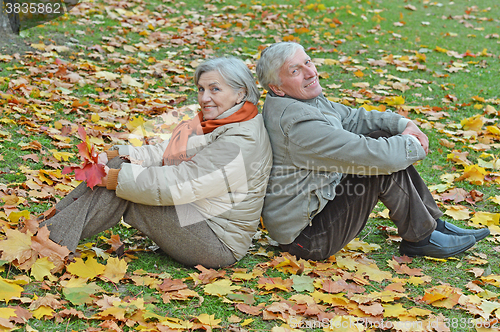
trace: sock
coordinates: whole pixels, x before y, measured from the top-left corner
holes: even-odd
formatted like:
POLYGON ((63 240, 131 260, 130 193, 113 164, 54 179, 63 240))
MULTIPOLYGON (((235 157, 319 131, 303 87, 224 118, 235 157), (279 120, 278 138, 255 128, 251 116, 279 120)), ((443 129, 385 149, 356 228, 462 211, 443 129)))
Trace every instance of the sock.
POLYGON ((445 230, 445 222, 439 218, 437 219, 436 220, 437 224, 436 229, 437 231, 442 232, 445 230))

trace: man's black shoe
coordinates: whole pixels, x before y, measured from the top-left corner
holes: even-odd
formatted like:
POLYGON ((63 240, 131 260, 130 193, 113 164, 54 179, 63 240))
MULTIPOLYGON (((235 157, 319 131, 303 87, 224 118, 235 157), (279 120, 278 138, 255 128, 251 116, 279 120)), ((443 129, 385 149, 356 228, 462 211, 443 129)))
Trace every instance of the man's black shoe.
POLYGON ((427 244, 420 244, 402 240, 399 249, 400 255, 406 255, 410 257, 419 256, 426 256, 438 258, 445 258, 456 255, 463 252, 472 247, 475 243, 475 237, 471 235, 460 236, 445 234, 434 230, 431 234, 427 244))
POLYGON ((445 234, 462 236, 469 235, 474 235, 476 242, 481 240, 488 236, 490 232, 488 228, 474 229, 464 229, 456 226, 448 222, 444 221, 440 219, 437 219, 438 225, 436 229, 438 231, 445 234))

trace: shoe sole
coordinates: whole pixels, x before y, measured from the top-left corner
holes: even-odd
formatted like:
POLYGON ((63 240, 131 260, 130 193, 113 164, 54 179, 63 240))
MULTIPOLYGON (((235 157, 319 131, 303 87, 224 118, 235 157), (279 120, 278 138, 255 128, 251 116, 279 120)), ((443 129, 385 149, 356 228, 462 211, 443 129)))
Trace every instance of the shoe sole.
POLYGON ((427 255, 411 254, 403 253, 400 251, 398 252, 402 255, 405 255, 409 257, 417 257, 419 256, 424 257, 443 258, 448 258, 459 254, 464 252, 474 246, 476 242, 473 242, 465 248, 460 248, 446 256, 431 256, 427 255))

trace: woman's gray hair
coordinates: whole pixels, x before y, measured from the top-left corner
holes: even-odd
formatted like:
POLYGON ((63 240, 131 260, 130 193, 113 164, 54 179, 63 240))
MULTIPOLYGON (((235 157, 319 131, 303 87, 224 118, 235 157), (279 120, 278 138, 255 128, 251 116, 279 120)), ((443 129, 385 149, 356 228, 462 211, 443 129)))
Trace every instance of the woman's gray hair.
POLYGON ((260 83, 264 88, 270 91, 269 85, 281 86, 281 81, 279 75, 282 67, 289 58, 290 58, 300 49, 304 50, 303 46, 294 42, 281 42, 270 45, 261 52, 261 56, 257 64, 256 69, 257 76, 260 83))
POLYGON ((225 81, 235 92, 239 92, 242 88, 245 92, 245 96, 243 101, 248 101, 257 106, 261 94, 256 84, 255 79, 249 69, 243 61, 235 57, 221 57, 208 60, 200 64, 195 70, 194 77, 195 85, 197 85, 201 75, 206 72, 217 71, 222 76, 225 81))

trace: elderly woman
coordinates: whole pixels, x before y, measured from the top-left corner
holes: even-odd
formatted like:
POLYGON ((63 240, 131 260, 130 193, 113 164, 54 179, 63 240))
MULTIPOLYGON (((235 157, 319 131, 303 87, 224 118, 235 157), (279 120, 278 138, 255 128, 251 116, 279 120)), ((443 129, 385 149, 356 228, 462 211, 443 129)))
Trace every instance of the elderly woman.
POLYGON ((256 106, 260 96, 252 74, 244 63, 236 58, 217 58, 202 63, 195 71, 194 80, 198 90, 198 100, 201 110, 192 120, 182 122, 175 128, 170 139, 161 144, 138 147, 128 146, 114 146, 101 157, 110 169, 101 186, 91 191, 84 182, 56 205, 56 214, 45 222, 51 231, 50 238, 74 251, 80 239, 94 235, 115 225, 123 218, 126 223, 141 231, 155 242, 163 251, 179 262, 189 266, 200 265, 214 268, 231 265, 242 258, 246 253, 259 223, 265 191, 272 162, 272 155, 268 135, 256 106), (133 163, 126 162, 119 156, 128 156, 133 163))

